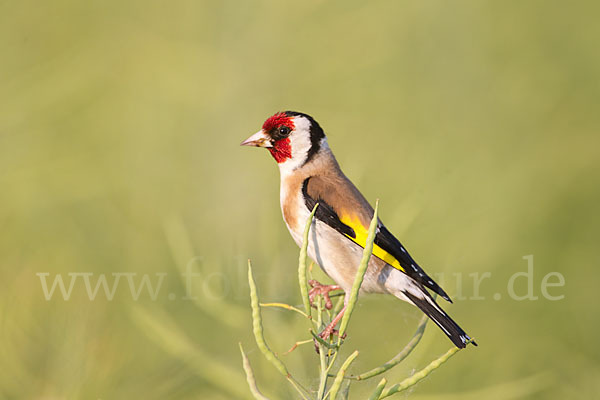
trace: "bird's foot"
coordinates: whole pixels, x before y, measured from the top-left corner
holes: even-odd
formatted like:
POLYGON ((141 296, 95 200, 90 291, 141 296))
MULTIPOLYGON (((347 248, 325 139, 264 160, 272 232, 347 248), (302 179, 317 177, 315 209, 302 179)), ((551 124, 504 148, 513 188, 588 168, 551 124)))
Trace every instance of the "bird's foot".
MULTIPOLYGON (((339 335, 339 331, 329 325, 318 335, 320 338, 326 341, 329 340, 330 337, 337 336, 339 335)), ((347 335, 344 333, 341 338, 345 339, 347 335)))
POLYGON ((341 290, 341 287, 338 285, 324 285, 315 280, 310 280, 308 282, 312 289, 309 292, 309 299, 312 306, 315 307, 313 303, 315 297, 320 295, 324 298, 325 302, 325 308, 329 310, 333 307, 332 302, 330 298, 329 292, 336 290, 341 290))
MULTIPOLYGON (((339 336, 339 331, 335 327, 342 318, 346 309, 345 305, 342 310, 338 314, 319 334, 314 336, 314 340, 315 348, 316 352, 319 353, 319 344, 328 349, 328 353, 333 349, 337 349, 337 345, 329 342, 333 336, 339 336)), ((346 334, 345 332, 341 337, 341 339, 346 339, 346 334)))
MULTIPOLYGON (((335 325, 329 324, 326 328, 313 339, 315 348, 315 350, 319 355, 320 351, 320 344, 323 348, 327 349, 327 353, 331 353, 331 351, 336 349, 337 345, 333 343, 330 343, 330 339, 335 336, 339 336, 339 331, 333 327, 335 325)), ((344 333, 341 338, 344 339, 346 338, 346 334, 344 333)))

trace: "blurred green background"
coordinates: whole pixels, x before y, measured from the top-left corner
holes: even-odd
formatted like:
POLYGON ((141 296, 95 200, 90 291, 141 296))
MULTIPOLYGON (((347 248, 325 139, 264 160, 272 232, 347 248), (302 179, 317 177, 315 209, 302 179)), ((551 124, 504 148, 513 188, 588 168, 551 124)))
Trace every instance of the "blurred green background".
MULTIPOLYGON (((372 1, 239 2, 235 1, 0 1, 0 399, 212 399, 249 398, 236 343, 244 343, 262 390, 271 398, 294 398, 287 384, 258 353, 250 328, 246 259, 252 258, 261 300, 301 303, 296 284, 297 249, 280 218, 278 169, 267 152, 237 146, 276 111, 289 109, 310 113, 321 123, 344 170, 370 200, 381 199, 381 217, 429 273, 443 273, 444 287, 458 301, 445 307, 481 345, 461 352, 403 398, 518 399, 595 398, 600 391, 599 309, 597 304, 600 153, 600 29, 597 3, 546 1, 372 1), (511 299, 507 284, 514 273, 527 271, 527 255, 534 255, 532 285, 537 301, 511 299), (101 289, 92 301, 86 292, 83 272, 94 286, 103 273, 110 285, 123 273, 111 301, 101 289), (51 285, 58 274, 74 285, 67 301, 57 291, 46 301, 41 280, 51 285), (566 285, 547 289, 562 301, 543 298, 540 283, 549 272, 561 272, 566 285), (139 285, 145 273, 154 286, 163 279, 155 299, 144 289, 135 301, 127 281, 139 285), (489 273, 476 293, 472 279, 489 273), (189 283, 180 275, 188 267, 196 274, 189 283), (191 287, 195 300, 184 298, 191 287)), ((361 350, 352 373, 379 365, 397 352, 412 335, 421 312, 390 297, 362 298, 353 318, 345 351, 361 350)), ((264 310, 267 338, 278 353, 308 336, 304 322, 284 311, 264 310)), ((419 348, 387 377, 395 383, 427 364, 452 345, 438 329, 430 325, 419 348)), ((316 388, 318 359, 309 345, 283 358, 304 384, 316 388)), ((361 399, 377 382, 353 385, 352 398, 361 399)), ((514 288, 519 296, 527 293, 527 279, 519 277, 514 288)))

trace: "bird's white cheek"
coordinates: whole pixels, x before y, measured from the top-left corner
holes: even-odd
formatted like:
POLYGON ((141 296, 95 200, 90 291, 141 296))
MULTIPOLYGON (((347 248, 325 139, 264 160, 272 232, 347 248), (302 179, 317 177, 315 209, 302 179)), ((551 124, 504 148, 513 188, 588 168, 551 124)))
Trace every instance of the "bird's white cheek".
POLYGON ((311 146, 310 138, 298 135, 290 135, 290 141, 291 151, 292 157, 279 164, 280 171, 282 175, 286 175, 292 173, 296 169, 302 166, 306 159, 311 146))

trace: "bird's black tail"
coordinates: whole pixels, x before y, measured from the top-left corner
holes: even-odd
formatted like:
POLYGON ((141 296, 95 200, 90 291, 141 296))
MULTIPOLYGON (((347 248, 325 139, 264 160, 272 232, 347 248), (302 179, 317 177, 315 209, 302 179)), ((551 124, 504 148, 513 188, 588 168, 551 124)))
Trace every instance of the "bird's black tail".
POLYGON ((420 298, 416 296, 408 291, 403 291, 403 293, 406 297, 426 314, 452 341, 458 348, 465 348, 468 343, 472 343, 473 345, 477 346, 458 324, 447 315, 437 304, 434 299, 430 297, 428 293, 424 293, 424 297, 420 298))

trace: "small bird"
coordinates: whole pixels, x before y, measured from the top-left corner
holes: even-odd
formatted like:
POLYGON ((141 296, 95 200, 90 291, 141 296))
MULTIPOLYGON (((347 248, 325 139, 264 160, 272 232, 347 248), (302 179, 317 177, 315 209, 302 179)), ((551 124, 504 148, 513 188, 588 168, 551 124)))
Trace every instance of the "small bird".
MULTIPOLYGON (((335 326, 341 319, 346 309, 349 295, 367 238, 369 226, 374 214, 374 209, 350 180, 344 175, 329 146, 323 128, 310 116, 301 112, 286 111, 276 113, 265 121, 260 131, 243 141, 241 145, 267 148, 280 168, 280 203, 285 224, 298 246, 302 246, 305 224, 315 204, 319 204, 309 232, 308 254, 337 285, 324 285, 311 280, 311 298, 318 294, 324 295, 328 300, 329 291, 341 289, 345 292, 344 307, 319 336, 328 338, 335 333, 335 326)), ((439 306, 428 290, 432 291, 448 301, 452 302, 444 290, 421 268, 395 236, 379 220, 371 259, 364 277, 360 293, 387 293, 417 306, 443 331, 458 348, 464 348, 469 343, 476 344, 439 306)))

